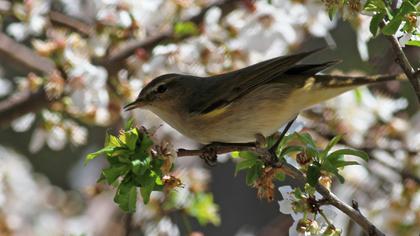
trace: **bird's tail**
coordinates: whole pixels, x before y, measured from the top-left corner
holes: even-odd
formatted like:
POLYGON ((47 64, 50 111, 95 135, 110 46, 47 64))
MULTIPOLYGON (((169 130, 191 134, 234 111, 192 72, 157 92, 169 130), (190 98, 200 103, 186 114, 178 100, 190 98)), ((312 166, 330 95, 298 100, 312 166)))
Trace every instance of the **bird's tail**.
POLYGON ((361 76, 357 76, 335 75, 315 75, 313 76, 315 80, 314 83, 315 87, 324 88, 341 88, 350 87, 350 88, 359 86, 388 81, 395 80, 402 80, 406 79, 405 74, 399 74, 395 75, 381 75, 361 76))
POLYGON ((345 92, 356 88, 360 86, 365 85, 382 82, 393 80, 401 80, 406 79, 405 75, 401 74, 396 75, 384 75, 362 76, 331 75, 315 75, 311 77, 306 79, 301 85, 300 89, 297 89, 293 95, 296 106, 303 107, 309 107, 318 103, 322 102, 339 95, 345 92))

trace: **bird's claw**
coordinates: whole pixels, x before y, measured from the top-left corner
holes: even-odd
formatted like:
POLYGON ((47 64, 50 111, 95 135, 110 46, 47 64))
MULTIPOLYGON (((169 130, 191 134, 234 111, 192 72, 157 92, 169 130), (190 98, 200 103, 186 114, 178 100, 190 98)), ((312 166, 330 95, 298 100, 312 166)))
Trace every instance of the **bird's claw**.
POLYGON ((207 165, 211 167, 215 166, 217 162, 217 150, 214 146, 210 144, 211 145, 204 146, 202 149, 203 151, 201 155, 200 154, 200 158, 204 160, 207 165))
POLYGON ((267 146, 267 140, 262 134, 258 133, 255 135, 256 141, 255 143, 256 147, 261 148, 263 148, 267 146))

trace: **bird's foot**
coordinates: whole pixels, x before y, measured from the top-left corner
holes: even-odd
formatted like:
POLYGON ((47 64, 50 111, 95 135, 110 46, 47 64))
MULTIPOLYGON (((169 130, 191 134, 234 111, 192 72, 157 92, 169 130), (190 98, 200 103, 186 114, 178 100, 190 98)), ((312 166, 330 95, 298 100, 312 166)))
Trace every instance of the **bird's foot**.
POLYGON ((255 144, 257 148, 265 148, 267 145, 267 140, 261 133, 257 133, 255 136, 256 140, 255 144))
POLYGON ((215 144, 208 144, 202 148, 203 151, 201 155, 200 154, 200 158, 204 160, 207 165, 211 167, 215 166, 217 162, 217 148, 215 144))

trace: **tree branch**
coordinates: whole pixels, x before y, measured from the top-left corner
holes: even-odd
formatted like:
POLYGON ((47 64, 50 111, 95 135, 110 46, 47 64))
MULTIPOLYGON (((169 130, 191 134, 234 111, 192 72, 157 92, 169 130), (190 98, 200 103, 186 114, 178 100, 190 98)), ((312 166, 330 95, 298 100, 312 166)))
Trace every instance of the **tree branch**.
MULTIPOLYGON (((52 74, 55 70, 55 64, 49 59, 39 56, 32 50, 16 42, 5 34, 0 32, 0 58, 6 58, 8 63, 13 66, 19 66, 19 70, 23 69, 29 72, 34 72, 46 75, 52 74)), ((29 112, 35 112, 46 106, 51 102, 44 90, 42 89, 34 93, 26 92, 16 93, 7 99, 0 102, 0 127, 6 126, 13 120, 29 112)))
MULTIPOLYGON (((417 73, 413 68, 401 47, 397 38, 393 35, 384 35, 387 40, 390 41, 393 50, 397 57, 396 61, 400 66, 406 75, 410 82, 414 90, 417 97, 417 100, 420 104, 420 73, 417 73)), ((385 21, 383 20, 381 24, 381 28, 385 26, 385 21)))
MULTIPOLYGON (((16 42, 5 34, 0 32, 0 58, 6 58, 11 65, 18 65, 20 70, 23 68, 27 71, 47 75, 52 73, 55 69, 55 64, 50 60, 38 55, 30 49, 16 42)), ((45 91, 39 91, 32 94, 23 93, 14 95, 10 98, 0 102, 0 127, 6 126, 14 119, 29 112, 36 112, 46 106, 51 102, 46 96, 45 91)), ((172 29, 143 40, 128 44, 120 50, 106 58, 96 63, 103 66, 110 72, 117 71, 123 67, 125 59, 134 53, 139 47, 150 51, 156 46, 164 41, 175 40, 172 29)), ((61 25, 76 30, 80 33, 88 35, 92 28, 82 22, 57 12, 50 12, 50 19, 54 24, 61 25)), ((220 7, 225 15, 234 9, 235 5, 240 0, 223 0, 204 8, 196 15, 186 20, 199 24, 203 21, 206 13, 211 7, 220 7)))
POLYGON ((17 69, 22 70, 22 66, 26 70, 32 72, 40 74, 48 74, 52 73, 55 69, 55 65, 52 61, 47 58, 37 55, 34 51, 27 47, 23 45, 18 43, 4 33, 0 32, 0 58, 7 59, 7 61, 11 66, 15 66, 17 69))
MULTIPOLYGON (((120 70, 124 65, 125 59, 134 54, 137 49, 143 49, 147 51, 151 51, 154 47, 161 43, 165 41, 171 41, 175 39, 181 39, 179 38, 175 38, 173 33, 173 29, 168 29, 156 35, 153 35, 144 40, 141 40, 129 43, 116 52, 112 53, 106 58, 98 60, 96 63, 105 67, 108 68, 111 73, 120 70)), ((201 24, 208 10, 214 7, 219 7, 222 11, 222 17, 230 12, 235 9, 235 4, 240 0, 221 0, 202 9, 198 14, 188 19, 184 19, 184 21, 188 21, 197 24, 201 24)))
MULTIPOLYGON (((343 202, 335 195, 322 185, 318 184, 316 187, 317 190, 329 204, 334 206, 348 216, 362 228, 368 235, 373 236, 384 236, 385 234, 378 229, 364 216, 361 213, 358 209, 355 209, 343 202)), ((265 149, 259 148, 255 146, 240 146, 234 145, 230 146, 225 145, 218 147, 214 147, 217 153, 220 154, 227 153, 235 151, 250 151, 258 153, 263 153, 271 155, 275 155, 271 152, 265 149)), ((285 173, 294 178, 295 178, 303 184, 307 182, 306 178, 301 171, 292 165, 288 163, 280 162, 275 163, 269 163, 276 168, 281 168, 285 173)), ((177 153, 178 157, 190 156, 194 156, 203 154, 206 150, 191 150, 179 149, 177 153)), ((274 156, 273 158, 278 159, 274 156)))
POLYGON ((57 11, 50 11, 49 14, 49 18, 52 24, 68 28, 77 32, 84 36, 90 36, 93 32, 93 27, 90 25, 82 21, 69 16, 57 11))

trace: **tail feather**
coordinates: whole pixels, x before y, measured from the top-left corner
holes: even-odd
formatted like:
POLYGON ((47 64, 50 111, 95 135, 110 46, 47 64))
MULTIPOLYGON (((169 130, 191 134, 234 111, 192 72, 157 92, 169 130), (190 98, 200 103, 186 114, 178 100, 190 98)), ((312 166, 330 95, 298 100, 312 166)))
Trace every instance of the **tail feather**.
POLYGON ((403 74, 399 74, 395 75, 383 75, 361 76, 357 76, 335 75, 314 75, 315 81, 315 87, 328 88, 351 87, 355 87, 365 85, 376 83, 384 82, 394 80, 403 80, 407 77, 403 74))
POLYGON ((301 87, 295 91, 292 95, 292 100, 296 106, 301 107, 309 107, 316 104, 337 96, 347 91, 351 90, 360 86, 365 85, 382 82, 393 80, 401 80, 407 78, 401 74, 399 75, 385 75, 363 76, 355 76, 333 75, 315 75, 305 80, 304 84, 300 84, 301 87))

